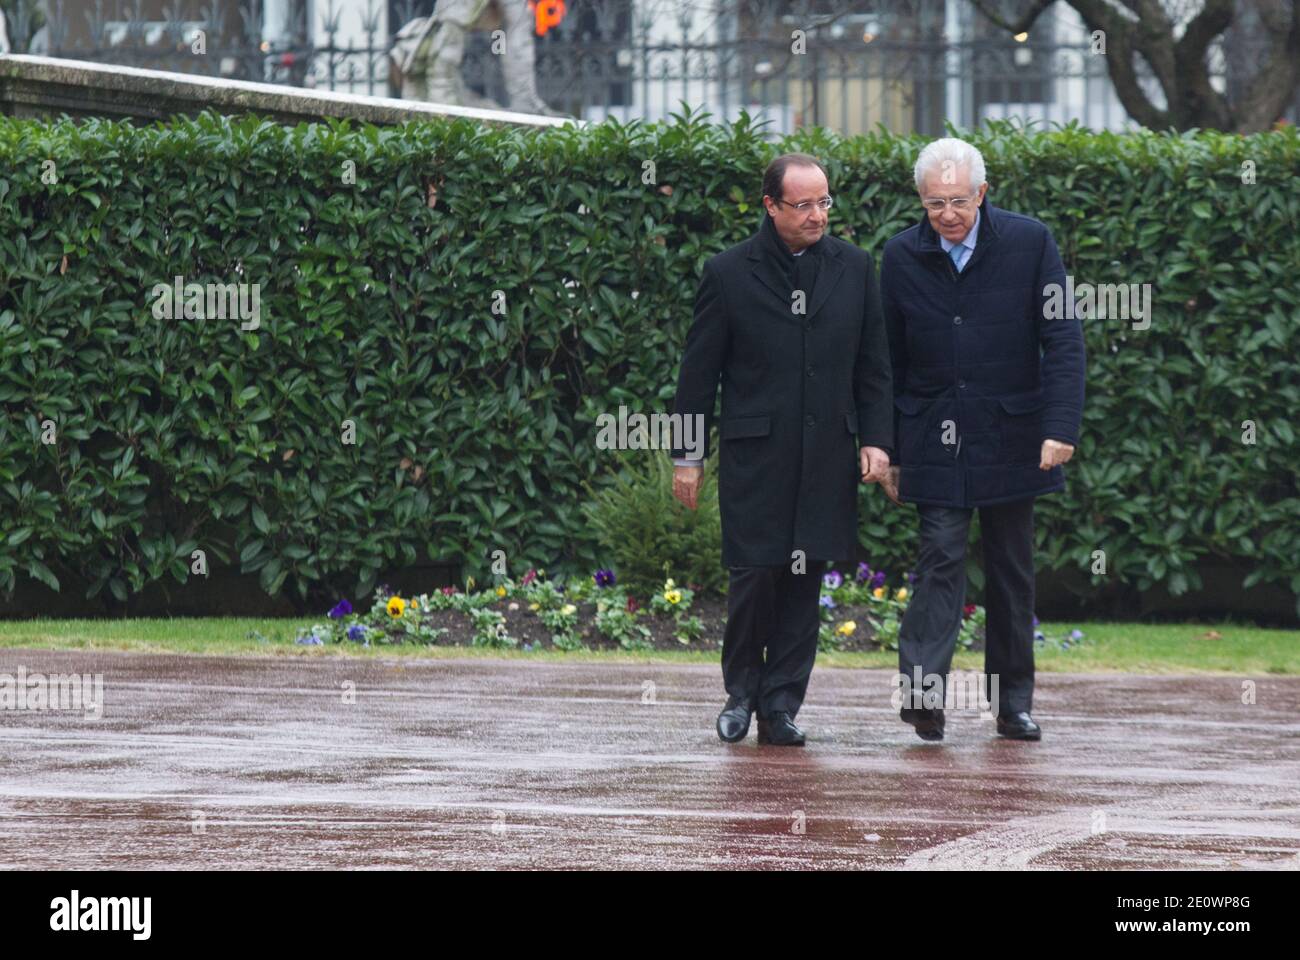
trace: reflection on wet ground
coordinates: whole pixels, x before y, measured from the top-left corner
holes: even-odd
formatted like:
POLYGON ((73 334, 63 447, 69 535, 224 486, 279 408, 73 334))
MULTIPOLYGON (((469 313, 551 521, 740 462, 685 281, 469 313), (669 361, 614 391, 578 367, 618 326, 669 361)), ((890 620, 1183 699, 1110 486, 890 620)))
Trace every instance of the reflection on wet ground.
POLYGON ((1042 674, 1034 714, 1045 730, 1040 744, 999 740, 990 717, 950 711, 944 743, 923 744, 890 706, 890 672, 818 668, 799 719, 810 742, 798 749, 718 742, 712 725, 723 698, 718 667, 466 660, 409 662, 317 658, 249 659, 29 650, 0 650, 0 673, 103 673, 104 708, 98 721, 78 711, 0 710, 0 867, 11 868, 699 868, 911 868, 1298 869, 1300 859, 1300 678, 1255 677, 1255 704, 1242 704, 1242 678, 1042 674))

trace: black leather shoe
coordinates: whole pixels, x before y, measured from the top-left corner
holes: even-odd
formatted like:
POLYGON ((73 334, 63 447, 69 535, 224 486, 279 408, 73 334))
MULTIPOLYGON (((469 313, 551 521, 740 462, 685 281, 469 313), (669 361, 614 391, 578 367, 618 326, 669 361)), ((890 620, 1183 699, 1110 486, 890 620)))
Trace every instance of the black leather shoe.
POLYGON ((716 726, 719 737, 726 742, 737 742, 744 739, 748 734, 752 715, 754 711, 754 702, 748 698, 729 697, 718 717, 716 726))
POLYGON ((760 716, 758 720, 758 743, 763 744, 790 746, 803 746, 805 742, 805 736, 801 729, 796 726, 788 713, 779 711, 771 714, 766 717, 760 716))
POLYGON ((1028 712, 1023 711, 1015 713, 997 716, 997 733, 1001 736, 1012 739, 1037 741, 1041 739, 1041 729, 1032 719, 1028 712))
POLYGON ((902 720, 914 726, 919 737, 927 741, 941 741, 944 737, 945 718, 943 709, 913 708, 902 708, 899 713, 902 720))

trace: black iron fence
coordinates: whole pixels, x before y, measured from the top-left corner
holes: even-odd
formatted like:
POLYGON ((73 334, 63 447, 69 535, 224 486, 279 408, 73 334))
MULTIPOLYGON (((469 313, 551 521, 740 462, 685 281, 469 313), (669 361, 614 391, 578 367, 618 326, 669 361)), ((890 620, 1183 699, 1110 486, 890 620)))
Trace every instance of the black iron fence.
MULTIPOLYGON (((1098 129, 1130 126, 1107 75, 1105 56, 1097 54, 1085 29, 1065 4, 1057 4, 1023 38, 1007 38, 962 0, 799 0, 568 0, 561 22, 535 38, 537 92, 555 112, 585 118, 659 119, 680 109, 681 102, 730 118, 743 110, 770 119, 773 134, 815 123, 853 134, 882 124, 892 130, 939 134, 947 121, 969 127, 994 116, 1084 124, 1098 129)), ((400 28, 432 11, 435 0, 2 0, 13 51, 384 96, 402 96, 400 28)), ((503 58, 492 52, 489 30, 503 26, 491 3, 465 44, 462 73, 468 88, 508 107, 503 58)))

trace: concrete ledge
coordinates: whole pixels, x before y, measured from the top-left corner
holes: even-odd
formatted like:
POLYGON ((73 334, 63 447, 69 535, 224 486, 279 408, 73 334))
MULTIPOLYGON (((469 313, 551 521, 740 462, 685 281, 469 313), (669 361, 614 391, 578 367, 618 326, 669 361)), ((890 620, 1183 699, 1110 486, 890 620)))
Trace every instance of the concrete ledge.
POLYGON ((489 123, 533 127, 555 127, 586 122, 571 119, 316 90, 283 85, 232 80, 83 61, 24 55, 0 55, 0 113, 18 117, 56 118, 64 113, 74 118, 100 117, 109 119, 164 120, 178 114, 192 116, 208 108, 225 115, 256 113, 290 125, 334 116, 383 126, 436 117, 463 117, 489 123))

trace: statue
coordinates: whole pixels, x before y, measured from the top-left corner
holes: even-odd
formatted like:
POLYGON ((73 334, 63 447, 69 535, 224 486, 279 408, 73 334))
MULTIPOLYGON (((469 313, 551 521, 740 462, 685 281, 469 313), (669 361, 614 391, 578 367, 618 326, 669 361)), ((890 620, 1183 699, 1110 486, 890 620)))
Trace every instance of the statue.
POLYGON ((559 23, 565 13, 562 0, 439 0, 431 16, 414 19, 400 28, 391 55, 401 78, 401 97, 439 103, 486 108, 555 116, 562 114, 549 108, 537 92, 533 30, 542 35, 559 23), (468 90, 462 76, 466 36, 491 6, 503 29, 503 37, 494 41, 493 52, 503 56, 503 72, 509 102, 505 106, 468 90))

